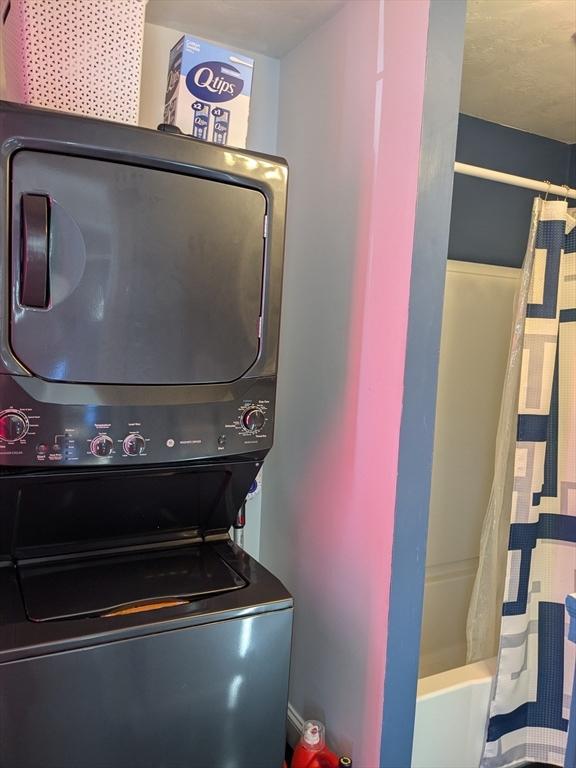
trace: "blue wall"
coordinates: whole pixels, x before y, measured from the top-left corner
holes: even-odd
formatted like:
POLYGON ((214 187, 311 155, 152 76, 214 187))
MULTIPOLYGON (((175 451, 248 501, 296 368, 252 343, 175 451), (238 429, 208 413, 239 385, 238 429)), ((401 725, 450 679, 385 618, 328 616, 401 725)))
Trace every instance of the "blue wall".
MULTIPOLYGON (((537 193, 529 190, 455 174, 448 257, 452 259, 520 267, 524 257, 533 198, 537 193)), ((538 136, 465 115, 460 115, 458 129, 456 156, 457 161, 540 180, 549 180, 556 184, 568 183, 575 187, 576 167, 576 146, 538 136)))
MULTIPOLYGON (((576 187, 576 143, 571 146, 571 155, 569 177, 569 183, 572 188, 576 187)), ((572 206, 576 206, 576 203, 572 203, 572 206)))
POLYGON ((389 604, 387 654, 380 768, 410 768, 411 758, 419 657, 434 430, 437 374, 452 190, 466 12, 466 0, 434 0, 430 5, 418 190, 412 263, 402 419, 400 437, 392 567, 389 604))

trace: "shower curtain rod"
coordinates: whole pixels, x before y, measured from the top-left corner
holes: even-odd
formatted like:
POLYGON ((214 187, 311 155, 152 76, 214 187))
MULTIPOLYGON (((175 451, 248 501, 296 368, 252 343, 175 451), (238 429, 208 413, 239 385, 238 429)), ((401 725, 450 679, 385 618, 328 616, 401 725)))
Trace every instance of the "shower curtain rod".
POLYGON ((462 174, 497 182, 514 186, 526 188, 567 198, 576 199, 576 190, 567 186, 556 185, 546 181, 540 181, 463 163, 455 162, 454 168, 456 173, 462 174))

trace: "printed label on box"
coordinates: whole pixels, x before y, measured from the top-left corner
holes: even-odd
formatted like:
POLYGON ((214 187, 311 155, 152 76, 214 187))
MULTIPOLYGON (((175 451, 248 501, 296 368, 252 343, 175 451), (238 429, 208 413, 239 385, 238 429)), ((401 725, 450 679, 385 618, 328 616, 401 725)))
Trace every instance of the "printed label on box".
POLYGON ((244 148, 246 144, 252 77, 254 61, 247 57, 186 35, 174 47, 170 53, 168 78, 163 122, 175 125, 184 133, 201 140, 244 148))

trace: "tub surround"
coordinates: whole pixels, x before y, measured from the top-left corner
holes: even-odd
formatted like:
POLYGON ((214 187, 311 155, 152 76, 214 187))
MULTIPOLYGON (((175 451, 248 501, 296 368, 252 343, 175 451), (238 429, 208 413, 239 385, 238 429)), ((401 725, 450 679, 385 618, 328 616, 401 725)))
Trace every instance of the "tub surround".
POLYGON ((448 261, 440 356, 430 513, 420 664, 422 678, 466 663, 466 621, 471 593, 477 569, 481 530, 490 494, 493 473, 495 444, 503 383, 507 364, 515 295, 519 284, 520 270, 495 266, 448 261))
POLYGON ((419 681, 416 708, 412 768, 478 768, 482 752, 492 684, 496 668, 496 659, 492 658, 424 678, 419 681))

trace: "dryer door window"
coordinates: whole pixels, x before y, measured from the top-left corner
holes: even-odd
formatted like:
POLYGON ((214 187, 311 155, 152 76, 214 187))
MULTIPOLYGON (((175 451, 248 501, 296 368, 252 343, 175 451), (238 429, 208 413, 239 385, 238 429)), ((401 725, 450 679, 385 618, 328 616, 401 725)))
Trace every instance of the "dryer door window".
POLYGON ((210 179, 144 167, 26 150, 15 154, 12 164, 12 310, 11 343, 15 355, 32 373, 47 380, 101 384, 191 384, 229 382, 238 379, 250 369, 258 357, 264 259, 266 199, 259 191, 210 179))

